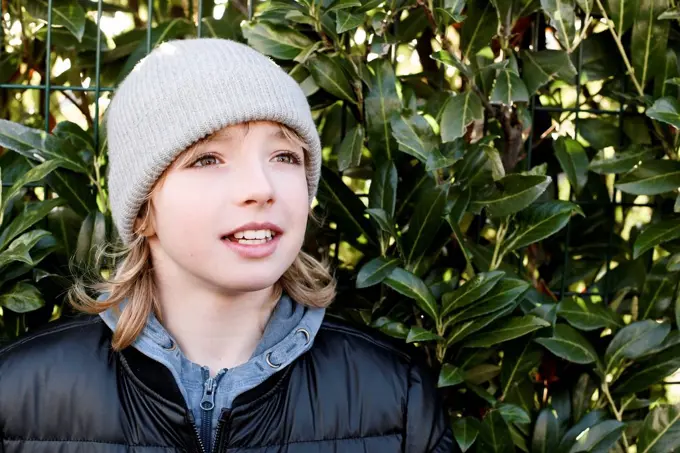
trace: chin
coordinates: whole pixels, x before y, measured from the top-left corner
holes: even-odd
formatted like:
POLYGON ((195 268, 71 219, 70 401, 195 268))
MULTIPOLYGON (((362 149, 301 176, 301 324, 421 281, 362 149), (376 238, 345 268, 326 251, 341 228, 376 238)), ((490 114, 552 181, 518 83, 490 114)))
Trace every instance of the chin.
POLYGON ((253 292, 262 290, 270 287, 277 283, 283 274, 283 272, 270 271, 268 272, 254 272, 244 273, 246 272, 233 273, 229 275, 222 275, 212 279, 215 284, 220 287, 231 291, 242 292, 253 292))

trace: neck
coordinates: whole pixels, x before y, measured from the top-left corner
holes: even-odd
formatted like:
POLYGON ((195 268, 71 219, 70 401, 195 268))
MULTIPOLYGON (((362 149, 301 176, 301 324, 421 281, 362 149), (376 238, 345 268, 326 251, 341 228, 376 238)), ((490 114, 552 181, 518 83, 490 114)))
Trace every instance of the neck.
POLYGON ((277 302, 272 287, 257 291, 237 294, 221 292, 214 289, 191 285, 185 285, 175 279, 163 279, 157 276, 156 281, 161 309, 162 324, 175 339, 182 351, 189 360, 200 365, 209 367, 211 375, 223 368, 232 368, 248 361, 258 345, 270 316, 277 302))

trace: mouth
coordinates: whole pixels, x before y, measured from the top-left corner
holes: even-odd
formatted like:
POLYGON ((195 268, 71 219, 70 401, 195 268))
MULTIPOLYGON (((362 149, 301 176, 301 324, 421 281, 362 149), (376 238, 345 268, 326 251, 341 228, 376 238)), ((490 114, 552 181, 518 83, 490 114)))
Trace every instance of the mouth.
POLYGON ((270 229, 264 229, 252 230, 243 230, 223 236, 221 240, 225 240, 245 245, 255 245, 264 244, 273 240, 277 236, 277 232, 270 229))

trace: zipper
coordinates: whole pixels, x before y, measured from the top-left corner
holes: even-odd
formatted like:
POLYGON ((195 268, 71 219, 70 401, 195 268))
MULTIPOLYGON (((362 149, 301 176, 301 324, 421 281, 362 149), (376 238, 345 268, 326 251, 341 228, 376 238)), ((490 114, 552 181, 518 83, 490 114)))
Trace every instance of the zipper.
POLYGON ((214 444, 214 451, 218 452, 224 449, 223 447, 228 440, 228 433, 230 428, 231 416, 231 409, 224 409, 221 415, 216 434, 214 444))
POLYGON ((197 442, 200 449, 201 453, 207 453, 207 451, 201 437, 201 434, 196 423, 196 421, 192 414, 190 410, 188 412, 190 421, 195 433, 197 442))
POLYGON ((200 403, 200 406, 203 412, 201 419, 201 427, 199 437, 203 446, 203 453, 207 453, 209 451, 213 452, 213 445, 205 445, 203 439, 210 443, 211 435, 212 414, 215 407, 215 390, 220 379, 226 370, 224 369, 219 371, 215 377, 210 377, 208 368, 203 368, 203 373, 205 381, 204 386, 203 396, 200 403))

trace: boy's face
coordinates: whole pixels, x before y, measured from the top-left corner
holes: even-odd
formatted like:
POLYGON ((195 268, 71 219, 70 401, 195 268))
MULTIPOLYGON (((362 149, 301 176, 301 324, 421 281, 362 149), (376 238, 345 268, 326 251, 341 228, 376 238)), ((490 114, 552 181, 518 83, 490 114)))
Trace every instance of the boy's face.
POLYGON ((217 291, 238 293, 265 289, 276 283, 292 263, 302 247, 308 214, 308 192, 303 149, 285 136, 277 123, 257 122, 223 129, 176 161, 168 170, 162 182, 151 195, 153 234, 149 239, 157 276, 161 279, 173 279, 173 283, 207 286, 217 291))

